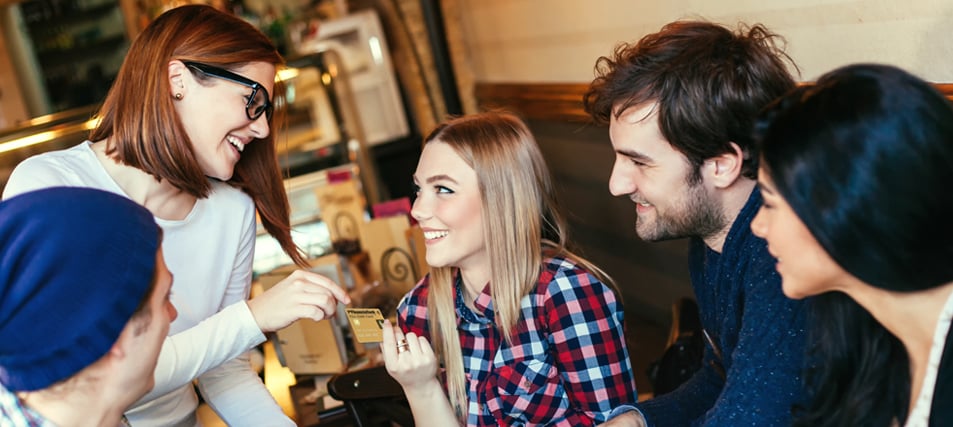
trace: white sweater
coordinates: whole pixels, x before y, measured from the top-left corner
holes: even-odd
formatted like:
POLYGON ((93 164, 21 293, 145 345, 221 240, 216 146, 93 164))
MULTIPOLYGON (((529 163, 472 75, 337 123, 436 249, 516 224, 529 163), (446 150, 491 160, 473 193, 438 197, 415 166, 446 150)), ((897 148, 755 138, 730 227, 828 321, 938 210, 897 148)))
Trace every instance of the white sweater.
MULTIPOLYGON (((178 317, 171 325, 169 335, 163 344, 155 373, 155 388, 126 413, 132 426, 197 426, 195 412, 198 402, 192 386, 194 378, 207 403, 231 426, 295 426, 294 422, 287 418, 251 367, 246 352, 265 340, 245 302, 250 292, 255 239, 255 211, 253 202, 246 193, 214 180, 209 198, 197 200, 192 212, 183 220, 172 221, 155 218, 164 231, 162 246, 166 264, 174 276, 171 299, 178 312, 178 317)), ((87 141, 69 149, 45 153, 30 158, 17 165, 3 192, 3 199, 32 190, 55 186, 91 187, 125 195, 116 182, 108 175, 87 141)))

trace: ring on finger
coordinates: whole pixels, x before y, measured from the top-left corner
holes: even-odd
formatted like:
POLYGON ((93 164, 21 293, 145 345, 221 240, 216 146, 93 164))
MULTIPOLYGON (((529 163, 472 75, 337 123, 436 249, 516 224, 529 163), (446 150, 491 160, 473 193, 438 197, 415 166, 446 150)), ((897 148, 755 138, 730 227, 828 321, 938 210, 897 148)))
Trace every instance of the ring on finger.
POLYGON ((398 354, 402 353, 403 352, 409 351, 409 344, 405 341, 401 341, 397 346, 397 350, 398 354))

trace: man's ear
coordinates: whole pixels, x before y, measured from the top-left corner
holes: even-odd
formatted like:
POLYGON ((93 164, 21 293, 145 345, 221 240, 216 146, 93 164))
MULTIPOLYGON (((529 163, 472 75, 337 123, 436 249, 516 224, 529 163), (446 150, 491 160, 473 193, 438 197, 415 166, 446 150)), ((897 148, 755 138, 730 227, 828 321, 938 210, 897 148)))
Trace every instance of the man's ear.
POLYGON ((131 350, 128 343, 123 341, 123 335, 121 334, 119 339, 115 342, 112 345, 106 353, 95 362, 101 366, 110 367, 120 363, 129 355, 131 350))
POLYGON ((742 176, 742 172, 744 161, 744 154, 741 148, 736 143, 732 142, 730 144, 732 150, 706 160, 703 166, 703 171, 712 185, 717 188, 727 188, 737 181, 742 176))
POLYGON ((110 358, 116 360, 121 360, 131 354, 135 354, 136 349, 132 348, 135 344, 135 341, 131 339, 134 335, 134 326, 130 320, 125 326, 119 336, 110 348, 106 355, 110 358))
POLYGON ((182 99, 186 94, 186 87, 185 80, 190 72, 187 67, 182 61, 176 60, 171 60, 168 65, 168 75, 170 87, 170 95, 177 99, 182 99))

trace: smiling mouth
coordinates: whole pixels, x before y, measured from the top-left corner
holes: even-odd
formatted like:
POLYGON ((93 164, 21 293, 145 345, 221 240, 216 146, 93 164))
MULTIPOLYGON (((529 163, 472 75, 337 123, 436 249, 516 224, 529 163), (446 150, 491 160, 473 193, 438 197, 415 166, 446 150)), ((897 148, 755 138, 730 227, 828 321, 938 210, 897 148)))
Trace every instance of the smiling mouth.
POLYGON ((632 202, 638 206, 639 206, 647 208, 652 206, 652 204, 646 201, 641 199, 641 198, 634 194, 633 194, 629 197, 632 202))
POLYGON ((426 240, 432 240, 444 237, 448 235, 450 233, 449 232, 445 230, 443 231, 428 231, 424 232, 424 236, 426 240))
POLYGON ((238 139, 234 137, 230 136, 229 135, 226 139, 229 143, 237 149, 239 153, 243 152, 244 148, 245 148, 245 144, 243 143, 238 139))
POLYGON ((646 213, 650 211, 654 206, 651 204, 646 202, 636 201, 635 202, 636 212, 639 214, 646 213))

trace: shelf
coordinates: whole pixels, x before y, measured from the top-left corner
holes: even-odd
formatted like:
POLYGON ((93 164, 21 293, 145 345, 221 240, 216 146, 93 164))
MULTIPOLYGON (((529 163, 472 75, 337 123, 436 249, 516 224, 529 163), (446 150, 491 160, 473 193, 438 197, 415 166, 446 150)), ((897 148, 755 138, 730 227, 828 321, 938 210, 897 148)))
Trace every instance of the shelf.
POLYGON ((110 36, 88 43, 75 45, 68 49, 48 49, 37 52, 37 60, 45 67, 53 67, 92 56, 102 56, 114 54, 118 48, 122 47, 126 42, 126 37, 122 34, 117 35, 110 36))
POLYGON ((118 2, 114 3, 107 3, 94 6, 87 9, 81 9, 66 11, 61 14, 46 18, 41 18, 29 21, 24 20, 29 27, 30 36, 35 40, 37 36, 41 36, 51 28, 59 26, 71 26, 77 24, 81 24, 100 19, 114 9, 118 7, 118 2))

